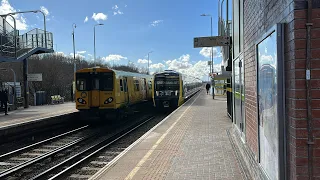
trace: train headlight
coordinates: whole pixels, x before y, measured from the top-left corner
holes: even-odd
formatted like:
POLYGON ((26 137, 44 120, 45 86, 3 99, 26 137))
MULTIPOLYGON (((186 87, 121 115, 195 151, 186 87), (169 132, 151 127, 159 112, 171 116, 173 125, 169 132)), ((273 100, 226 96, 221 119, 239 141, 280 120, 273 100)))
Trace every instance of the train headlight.
POLYGON ((82 98, 78 98, 77 101, 81 104, 86 104, 86 101, 83 99, 82 98))
POLYGON ((108 104, 112 102, 114 100, 112 99, 114 98, 110 97, 106 100, 105 100, 104 104, 108 104))

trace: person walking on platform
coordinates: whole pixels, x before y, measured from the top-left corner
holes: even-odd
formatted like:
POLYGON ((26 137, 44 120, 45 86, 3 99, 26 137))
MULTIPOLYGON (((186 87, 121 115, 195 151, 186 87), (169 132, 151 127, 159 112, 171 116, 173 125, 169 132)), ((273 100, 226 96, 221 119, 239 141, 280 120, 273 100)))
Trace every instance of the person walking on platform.
POLYGON ((0 89, 0 108, 2 109, 3 108, 2 104, 3 100, 3 91, 4 90, 0 89))
POLYGON ((209 90, 211 86, 208 82, 206 85, 207 95, 209 92, 209 90))
POLYGON ((7 90, 3 90, 1 93, 1 107, 4 107, 5 115, 8 115, 7 110, 8 112, 8 106, 7 108, 8 100, 8 94, 7 90))
POLYGON ((223 95, 225 95, 227 86, 226 87, 226 83, 223 87, 224 87, 224 90, 223 95))

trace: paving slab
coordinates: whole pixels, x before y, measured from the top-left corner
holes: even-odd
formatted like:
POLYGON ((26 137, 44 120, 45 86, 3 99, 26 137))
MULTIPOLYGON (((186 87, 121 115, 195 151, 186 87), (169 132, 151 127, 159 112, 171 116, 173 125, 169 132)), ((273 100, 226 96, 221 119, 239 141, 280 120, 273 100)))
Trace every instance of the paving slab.
POLYGON ((235 179, 239 180, 245 177, 237 159, 226 131, 232 127, 232 123, 230 119, 227 115, 227 105, 225 97, 216 97, 213 101, 212 96, 206 94, 205 90, 201 91, 163 121, 154 129, 147 133, 144 137, 137 141, 135 146, 130 149, 116 161, 112 164, 109 164, 95 175, 92 179, 108 180, 125 179, 136 179, 140 180, 147 179, 166 179, 170 180, 187 179, 231 179, 235 179))

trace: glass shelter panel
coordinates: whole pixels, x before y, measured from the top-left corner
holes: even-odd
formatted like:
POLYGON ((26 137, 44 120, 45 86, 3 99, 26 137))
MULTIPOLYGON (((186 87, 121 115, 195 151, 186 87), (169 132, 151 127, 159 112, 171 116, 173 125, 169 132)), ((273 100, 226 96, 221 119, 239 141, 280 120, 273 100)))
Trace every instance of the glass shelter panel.
POLYGON ((258 44, 257 47, 258 63, 257 61, 258 83, 257 89, 258 97, 258 111, 259 133, 260 155, 260 161, 261 165, 271 180, 272 179, 277 180, 279 175, 279 166, 278 162, 279 146, 279 123, 277 107, 278 105, 277 67, 277 42, 276 33, 274 32, 258 44))

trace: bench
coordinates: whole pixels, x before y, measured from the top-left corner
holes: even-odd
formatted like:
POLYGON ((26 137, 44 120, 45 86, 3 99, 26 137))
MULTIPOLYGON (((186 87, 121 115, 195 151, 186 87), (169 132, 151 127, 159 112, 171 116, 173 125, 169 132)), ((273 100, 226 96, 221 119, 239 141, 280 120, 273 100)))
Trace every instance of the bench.
POLYGON ((51 96, 51 104, 60 104, 64 103, 64 97, 62 97, 59 95, 53 95, 55 96, 51 96))

